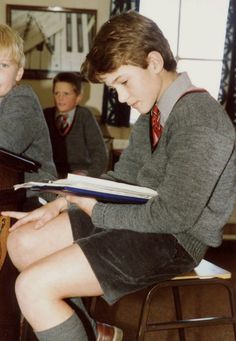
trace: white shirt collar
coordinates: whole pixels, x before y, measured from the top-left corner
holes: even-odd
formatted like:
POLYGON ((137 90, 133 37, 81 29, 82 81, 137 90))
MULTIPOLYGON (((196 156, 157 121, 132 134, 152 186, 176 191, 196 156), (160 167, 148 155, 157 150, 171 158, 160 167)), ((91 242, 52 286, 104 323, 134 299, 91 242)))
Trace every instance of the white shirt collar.
POLYGON ((166 121, 167 121, 168 117, 174 106, 183 93, 191 89, 196 88, 191 82, 190 78, 186 72, 182 72, 184 73, 180 73, 176 80, 168 87, 160 99, 158 103, 158 107, 161 113, 161 125, 164 126, 166 121))
POLYGON ((65 113, 61 113, 57 111, 56 112, 55 120, 58 116, 63 115, 67 115, 67 120, 70 125, 73 121, 75 113, 76 108, 75 108, 70 111, 65 113))

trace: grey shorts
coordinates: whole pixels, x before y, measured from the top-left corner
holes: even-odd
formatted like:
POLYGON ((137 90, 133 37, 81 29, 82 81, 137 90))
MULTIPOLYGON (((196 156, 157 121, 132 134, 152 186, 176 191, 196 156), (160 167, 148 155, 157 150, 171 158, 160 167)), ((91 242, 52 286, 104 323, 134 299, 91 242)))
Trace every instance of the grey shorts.
POLYGON ((70 209, 69 214, 74 240, 82 249, 90 264, 104 292, 104 299, 110 304, 112 304, 125 295, 147 287, 157 282, 169 279, 179 274, 192 270, 195 266, 194 260, 182 247, 177 241, 175 237, 169 234, 144 233, 136 232, 125 229, 116 229, 108 230, 94 227, 90 218, 83 212, 77 209, 70 209))

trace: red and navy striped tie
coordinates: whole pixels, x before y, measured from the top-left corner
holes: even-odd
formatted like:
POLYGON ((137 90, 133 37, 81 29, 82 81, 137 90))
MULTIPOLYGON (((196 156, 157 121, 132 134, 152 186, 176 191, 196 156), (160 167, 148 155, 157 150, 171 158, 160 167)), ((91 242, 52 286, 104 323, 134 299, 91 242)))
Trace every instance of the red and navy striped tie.
POLYGON ((163 128, 161 125, 160 120, 160 112, 156 104, 155 104, 152 110, 151 115, 151 119, 152 137, 152 149, 154 150, 157 145, 161 135, 163 128))

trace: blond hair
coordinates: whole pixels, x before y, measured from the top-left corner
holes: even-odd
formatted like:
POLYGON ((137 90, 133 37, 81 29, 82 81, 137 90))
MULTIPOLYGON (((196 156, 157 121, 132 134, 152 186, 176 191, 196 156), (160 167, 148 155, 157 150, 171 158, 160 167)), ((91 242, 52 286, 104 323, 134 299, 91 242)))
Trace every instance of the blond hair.
POLYGON ((14 62, 20 67, 24 67, 25 64, 24 45, 23 39, 22 39, 17 31, 13 29, 9 26, 5 24, 0 24, 0 49, 1 53, 6 53, 6 55, 13 59, 14 62))

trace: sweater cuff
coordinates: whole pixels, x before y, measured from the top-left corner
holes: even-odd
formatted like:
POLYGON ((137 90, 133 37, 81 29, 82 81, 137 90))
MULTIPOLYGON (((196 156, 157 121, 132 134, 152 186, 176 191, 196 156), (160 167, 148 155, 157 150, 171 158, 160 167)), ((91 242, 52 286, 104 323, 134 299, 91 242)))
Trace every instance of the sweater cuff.
POLYGON ((96 203, 92 211, 91 219, 92 219, 93 224, 97 227, 104 228, 104 218, 105 214, 106 204, 104 204, 99 202, 97 203, 96 203))

